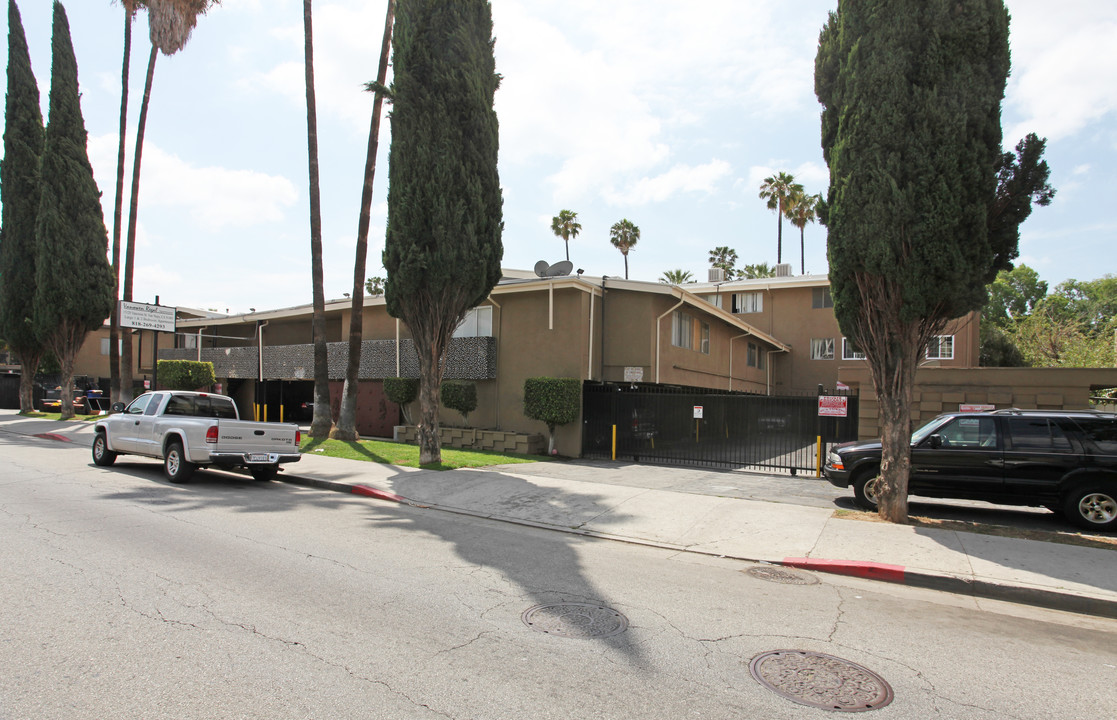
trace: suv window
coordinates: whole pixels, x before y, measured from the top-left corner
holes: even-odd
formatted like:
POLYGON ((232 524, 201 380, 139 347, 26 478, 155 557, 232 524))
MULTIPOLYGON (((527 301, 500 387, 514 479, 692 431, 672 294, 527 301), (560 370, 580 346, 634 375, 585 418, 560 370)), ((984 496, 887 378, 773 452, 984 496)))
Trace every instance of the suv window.
POLYGON ((142 415, 150 401, 152 396, 149 394, 144 394, 135 399, 127 408, 125 411, 126 414, 131 414, 142 415))
POLYGON ((195 413, 193 398, 189 396, 172 395, 163 414, 166 415, 192 416, 196 414, 195 413))
POLYGON ((995 421, 992 417, 962 417, 952 420, 936 432, 943 440, 941 447, 945 449, 996 449, 998 445, 995 421))
POLYGON ((1043 417, 1012 417, 1007 420, 1008 432, 1012 440, 1013 449, 1021 451, 1046 452, 1071 452, 1073 448, 1065 433, 1060 426, 1051 419, 1043 417))
POLYGON ((1117 421, 1100 418, 1075 418, 1076 423, 1080 427, 1085 439, 1093 444, 1101 453, 1117 455, 1117 421))

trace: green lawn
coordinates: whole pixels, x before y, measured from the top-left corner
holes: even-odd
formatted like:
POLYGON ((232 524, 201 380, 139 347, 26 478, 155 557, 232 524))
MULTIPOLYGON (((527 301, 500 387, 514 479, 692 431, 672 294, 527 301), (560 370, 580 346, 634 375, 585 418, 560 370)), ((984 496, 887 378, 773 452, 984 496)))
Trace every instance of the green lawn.
MULTIPOLYGON (((364 440, 357 442, 313 438, 305 435, 299 447, 303 453, 412 467, 419 467, 419 446, 386 441, 364 440)), ((550 458, 540 455, 526 455, 462 449, 443 447, 441 451, 442 463, 420 466, 425 469, 446 470, 518 463, 547 462, 550 458)))

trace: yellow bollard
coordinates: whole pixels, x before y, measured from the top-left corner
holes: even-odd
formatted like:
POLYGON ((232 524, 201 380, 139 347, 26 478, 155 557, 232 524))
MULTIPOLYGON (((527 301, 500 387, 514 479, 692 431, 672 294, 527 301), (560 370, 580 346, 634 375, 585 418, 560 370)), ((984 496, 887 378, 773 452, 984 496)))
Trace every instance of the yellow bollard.
POLYGON ((611 459, 616 461, 616 427, 615 423, 612 427, 612 444, 611 459))
POLYGON ((817 436, 816 463, 816 477, 822 477, 822 441, 821 436, 817 436))

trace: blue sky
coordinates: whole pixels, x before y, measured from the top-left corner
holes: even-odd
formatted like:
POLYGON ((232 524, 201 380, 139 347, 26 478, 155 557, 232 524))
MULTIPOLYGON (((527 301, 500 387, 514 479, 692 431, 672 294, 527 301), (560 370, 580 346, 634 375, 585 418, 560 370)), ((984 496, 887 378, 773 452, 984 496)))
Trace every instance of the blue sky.
MULTIPOLYGON (((813 92, 813 63, 819 31, 836 0, 797 0, 791 13, 785 0, 708 0, 699 14, 688 4, 654 0, 492 0, 497 69, 505 77, 495 102, 501 126, 500 174, 504 193, 504 267, 526 269, 565 258, 563 243, 550 232, 550 218, 566 207, 578 212, 583 232, 570 243, 571 261, 590 275, 624 275, 623 257, 608 241, 610 225, 625 217, 641 227, 641 239, 628 258, 631 279, 656 280, 667 270, 684 269, 705 280, 708 250, 724 244, 737 250, 742 263, 776 262, 776 217, 756 195, 764 176, 788 170, 812 192, 825 192, 827 177, 819 142, 819 107, 813 92)), ((158 60, 143 158, 135 300, 234 312, 306 304, 311 298, 301 0, 226 0, 199 23, 184 51, 158 60)), ((1110 211, 1117 173, 1117 4, 1092 0, 1011 0, 1013 71, 1002 112, 1008 147, 1030 130, 1048 138, 1047 156, 1058 195, 1050 208, 1039 208, 1023 228, 1020 257, 1052 285, 1068 278, 1093 279, 1117 271, 1117 222, 1110 211)), ((363 0, 315 1, 316 70, 327 298, 339 298, 350 289, 362 177, 372 99, 361 87, 375 76, 386 3, 363 0)), ((70 0, 66 5, 76 52, 91 156, 111 233, 124 11, 109 0, 70 0)), ((51 2, 23 0, 19 3, 45 110, 49 91, 51 2)), ((385 121, 380 140, 367 275, 382 275, 389 127, 385 121)), ((146 16, 141 13, 134 27, 129 128, 135 129, 148 51, 146 16)), ((806 272, 826 273, 825 229, 815 224, 806 229, 806 272)), ((799 270, 799 231, 784 221, 784 260, 799 270)))

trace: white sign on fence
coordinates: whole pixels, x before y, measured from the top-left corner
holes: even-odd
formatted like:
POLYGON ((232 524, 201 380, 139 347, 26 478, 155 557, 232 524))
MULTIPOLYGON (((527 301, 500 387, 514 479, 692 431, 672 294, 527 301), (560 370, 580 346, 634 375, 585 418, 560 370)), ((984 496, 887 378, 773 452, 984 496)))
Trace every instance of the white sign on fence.
POLYGON ((819 396, 818 415, 824 417, 848 417, 848 396, 819 396))
POLYGON ((694 419, 703 419, 703 406, 693 406, 693 415, 694 419))
POLYGON ((173 307, 121 301, 119 312, 120 327, 163 332, 176 332, 176 314, 177 308, 173 307))

